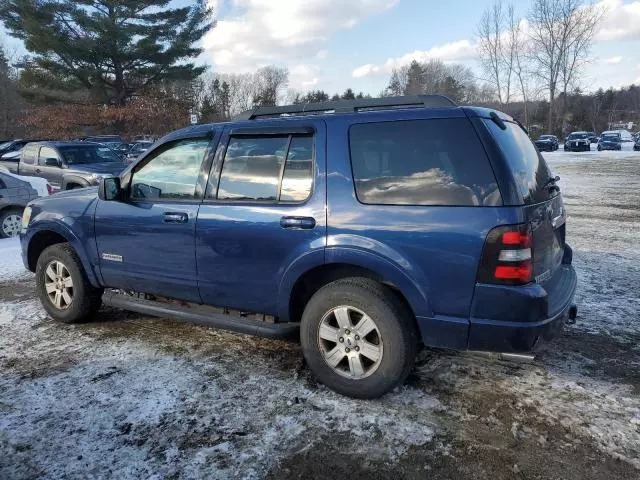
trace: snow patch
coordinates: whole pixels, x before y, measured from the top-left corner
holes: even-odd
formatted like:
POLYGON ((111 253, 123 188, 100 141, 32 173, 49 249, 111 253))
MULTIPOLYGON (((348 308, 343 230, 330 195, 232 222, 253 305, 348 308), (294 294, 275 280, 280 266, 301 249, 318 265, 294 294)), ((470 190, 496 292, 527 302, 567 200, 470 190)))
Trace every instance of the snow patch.
POLYGON ((12 238, 0 239, 0 281, 13 280, 29 277, 30 273, 25 268, 22 262, 21 255, 21 249, 19 237, 10 237, 12 238))

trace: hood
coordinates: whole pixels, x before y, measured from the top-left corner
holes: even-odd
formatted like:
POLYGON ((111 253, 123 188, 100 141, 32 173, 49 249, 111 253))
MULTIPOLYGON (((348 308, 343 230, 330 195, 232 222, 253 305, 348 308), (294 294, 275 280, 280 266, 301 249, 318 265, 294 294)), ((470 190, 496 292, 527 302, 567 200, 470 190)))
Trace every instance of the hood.
POLYGON ((126 164, 122 162, 105 162, 101 163, 75 164, 68 167, 67 172, 92 173, 100 173, 117 175, 125 168, 126 164))
POLYGON ((20 158, 21 152, 19 149, 18 151, 16 151, 5 153, 1 155, 0 159, 5 160, 16 160, 20 158))
POLYGON ((613 139, 603 139, 605 140, 600 140, 600 143, 605 144, 617 144, 621 143, 621 140, 613 139))

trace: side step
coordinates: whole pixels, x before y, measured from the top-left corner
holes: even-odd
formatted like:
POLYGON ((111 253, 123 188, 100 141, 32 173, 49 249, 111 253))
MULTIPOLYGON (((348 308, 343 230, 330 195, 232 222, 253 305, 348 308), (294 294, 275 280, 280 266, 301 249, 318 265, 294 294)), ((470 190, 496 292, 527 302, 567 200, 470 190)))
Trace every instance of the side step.
POLYGON ((250 320, 240 316, 207 311, 206 307, 190 306, 184 306, 124 295, 113 291, 106 291, 102 297, 103 304, 109 306, 153 316, 172 318, 178 320, 222 329, 240 333, 254 335, 266 338, 274 339, 295 340, 299 339, 299 323, 288 322, 284 323, 268 323, 255 320, 250 320))

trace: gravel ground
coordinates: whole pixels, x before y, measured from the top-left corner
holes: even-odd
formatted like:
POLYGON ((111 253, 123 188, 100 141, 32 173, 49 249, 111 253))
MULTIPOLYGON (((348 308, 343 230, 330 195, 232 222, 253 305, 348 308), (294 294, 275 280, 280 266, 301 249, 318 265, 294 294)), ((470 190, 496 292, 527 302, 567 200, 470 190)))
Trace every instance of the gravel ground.
POLYGON ((416 369, 405 386, 375 402, 346 399, 315 383, 302 362, 299 346, 103 309, 93 323, 74 326, 57 325, 48 318, 34 296, 33 279, 20 266, 16 241, 0 240, 0 478, 336 478, 353 475, 380 478, 535 479, 640 478, 640 240, 640 153, 568 154, 561 152, 546 155, 551 166, 560 176, 568 214, 568 241, 574 248, 579 280, 579 320, 531 364, 514 364, 471 354, 428 349, 421 353, 416 369))

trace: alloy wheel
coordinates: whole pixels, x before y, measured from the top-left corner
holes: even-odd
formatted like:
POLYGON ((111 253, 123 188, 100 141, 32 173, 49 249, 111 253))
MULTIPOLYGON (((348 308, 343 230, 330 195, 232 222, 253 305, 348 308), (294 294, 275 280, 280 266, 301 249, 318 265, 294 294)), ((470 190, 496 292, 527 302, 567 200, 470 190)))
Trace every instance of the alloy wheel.
POLYGON ((339 306, 326 313, 321 320, 318 331, 318 345, 325 361, 337 374, 352 379, 363 379, 374 373, 378 368, 383 357, 383 341, 379 330, 374 320, 361 310, 351 306, 339 306))
POLYGON ((47 266, 45 270, 45 287, 47 295, 52 304, 58 309, 63 310, 68 308, 71 304, 73 300, 73 281, 70 272, 64 264, 58 260, 52 260, 47 266))
POLYGON ((4 235, 8 237, 16 236, 20 233, 21 227, 21 216, 17 214, 10 214, 4 218, 1 228, 4 235))

